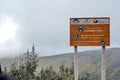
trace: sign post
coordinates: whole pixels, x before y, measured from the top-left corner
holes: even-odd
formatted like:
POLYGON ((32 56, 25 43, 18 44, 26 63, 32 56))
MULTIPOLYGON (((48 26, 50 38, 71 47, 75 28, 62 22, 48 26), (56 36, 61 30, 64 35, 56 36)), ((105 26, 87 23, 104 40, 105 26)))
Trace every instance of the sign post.
POLYGON ((102 46, 102 54, 101 69, 101 79, 104 80, 106 79, 106 61, 105 46, 110 46, 110 18, 108 17, 97 17, 93 18, 70 18, 70 46, 74 46, 74 79, 77 80, 78 80, 78 59, 77 46, 102 46))
POLYGON ((78 80, 78 55, 77 50, 77 46, 74 46, 74 80, 78 80))
POLYGON ((101 69, 101 80, 106 80, 106 57, 105 50, 105 46, 102 46, 102 56, 101 69))

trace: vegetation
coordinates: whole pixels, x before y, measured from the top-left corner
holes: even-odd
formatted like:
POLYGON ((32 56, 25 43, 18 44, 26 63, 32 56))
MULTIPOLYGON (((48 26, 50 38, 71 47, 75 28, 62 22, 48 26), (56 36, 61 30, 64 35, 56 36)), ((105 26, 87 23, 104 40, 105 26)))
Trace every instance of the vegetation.
MULTIPOLYGON (((55 71, 53 68, 53 66, 49 66, 46 68, 42 68, 42 69, 38 71, 37 67, 38 68, 39 67, 38 63, 39 59, 38 60, 38 55, 35 50, 34 46, 33 44, 32 49, 31 51, 27 50, 28 51, 24 54, 24 58, 22 60, 22 64, 18 66, 17 67, 16 63, 13 63, 10 68, 9 70, 9 72, 5 66, 4 70, 5 68, 4 72, 8 74, 9 76, 14 78, 16 80, 74 80, 74 67, 72 63, 71 67, 65 67, 65 64, 64 63, 59 66, 59 71, 55 71)), ((87 72, 85 75, 80 77, 79 80, 88 80, 89 76, 89 75, 87 72)))
MULTIPOLYGON (((23 56, 21 60, 21 62, 19 58, 15 59, 12 61, 9 60, 11 59, 8 59, 9 63, 7 63, 7 65, 4 66, 4 74, 8 74, 11 77, 15 78, 15 80, 74 80, 74 67, 71 63, 73 60, 73 54, 65 54, 61 56, 61 55, 46 57, 38 57, 38 55, 35 50, 34 45, 33 45, 31 50, 27 50, 23 56), (6 66, 11 63, 10 67, 6 66), (20 64, 16 64, 20 62, 20 64), (15 62, 13 63, 11 64, 12 63, 10 62, 15 62), (18 60, 20 61, 17 61, 18 60)), ((96 50, 98 51, 94 51, 84 52, 79 54, 79 66, 80 64, 79 71, 79 80, 101 80, 100 67, 100 63, 101 59, 100 57, 101 55, 100 51, 96 50)), ((114 48, 116 49, 110 49, 106 50, 107 62, 106 68, 107 66, 106 73, 106 80, 120 80, 120 63, 119 65, 120 59, 120 51, 119 47, 118 49, 114 48)))

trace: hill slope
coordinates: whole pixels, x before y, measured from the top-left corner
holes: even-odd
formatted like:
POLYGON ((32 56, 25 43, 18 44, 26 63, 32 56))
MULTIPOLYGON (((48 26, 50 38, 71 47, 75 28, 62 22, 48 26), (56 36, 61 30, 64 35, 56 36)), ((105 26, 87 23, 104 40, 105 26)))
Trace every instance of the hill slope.
MULTIPOLYGON (((100 71, 101 59, 101 55, 102 51, 100 50, 91 50, 93 51, 88 51, 80 52, 78 53, 79 61, 79 73, 81 74, 85 72, 86 72, 90 73, 91 77, 89 78, 92 80, 100 80, 100 71)), ((107 62, 106 60, 107 72, 106 70, 107 74, 107 78, 112 78, 116 80, 120 80, 120 76, 119 78, 120 74, 120 48, 111 48, 106 50, 106 54, 107 62)), ((42 67, 46 67, 53 66, 54 69, 57 70, 58 70, 59 66, 63 63, 66 65, 64 66, 71 66, 74 60, 74 54, 72 53, 68 53, 59 55, 44 57, 40 57, 39 64, 41 70, 42 67)), ((13 58, 15 59, 7 58, 3 58, 5 59, 0 59, 1 62, 3 67, 5 66, 9 67, 11 63, 15 62, 19 64, 17 65, 21 64, 20 58, 13 58)))

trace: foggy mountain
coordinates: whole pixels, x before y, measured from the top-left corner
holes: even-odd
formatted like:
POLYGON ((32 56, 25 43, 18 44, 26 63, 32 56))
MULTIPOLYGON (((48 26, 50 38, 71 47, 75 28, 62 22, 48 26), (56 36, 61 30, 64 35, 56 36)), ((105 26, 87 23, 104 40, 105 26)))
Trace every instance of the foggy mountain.
MULTIPOLYGON (((79 74, 86 73, 84 72, 90 73, 91 77, 89 78, 96 80, 97 78, 97 80, 99 79, 100 80, 100 75, 101 59, 101 55, 102 51, 100 50, 89 50, 91 51, 78 52, 78 56, 79 68, 79 74)), ((107 66, 106 74, 107 78, 112 78, 116 80, 120 79, 120 48, 108 48, 110 49, 106 49, 106 68, 107 66)), ((47 68, 45 67, 54 66, 52 67, 56 70, 58 70, 60 65, 64 63, 66 67, 67 67, 71 66, 74 61, 74 54, 72 53, 63 53, 65 54, 55 55, 53 56, 39 57, 39 67, 40 65, 39 69, 43 68, 41 67, 47 68)), ((18 66, 19 65, 21 64, 21 59, 19 58, 2 58, 0 59, 2 66, 3 69, 5 66, 9 68, 9 66, 12 64, 10 63, 16 62, 18 66)))

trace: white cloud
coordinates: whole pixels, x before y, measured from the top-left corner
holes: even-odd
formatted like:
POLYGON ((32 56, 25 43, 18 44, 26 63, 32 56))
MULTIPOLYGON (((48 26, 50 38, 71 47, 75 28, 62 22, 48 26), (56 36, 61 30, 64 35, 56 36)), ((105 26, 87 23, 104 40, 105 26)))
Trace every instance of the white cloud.
POLYGON ((0 30, 0 44, 6 42, 6 40, 11 39, 15 37, 16 30, 18 26, 16 25, 12 19, 8 16, 4 16, 1 18, 1 22, 2 20, 0 27, 1 25, 0 30))
POLYGON ((15 39, 16 33, 18 26, 13 20, 10 16, 3 15, 2 14, 1 18, 0 22, 1 20, 0 25, 0 48, 1 46, 0 51, 0 55, 2 56, 6 55, 10 55, 14 52, 18 50, 17 48, 19 48, 20 44, 19 44, 17 40, 16 42, 16 37, 15 39), (5 53, 7 54, 4 54, 5 53))

